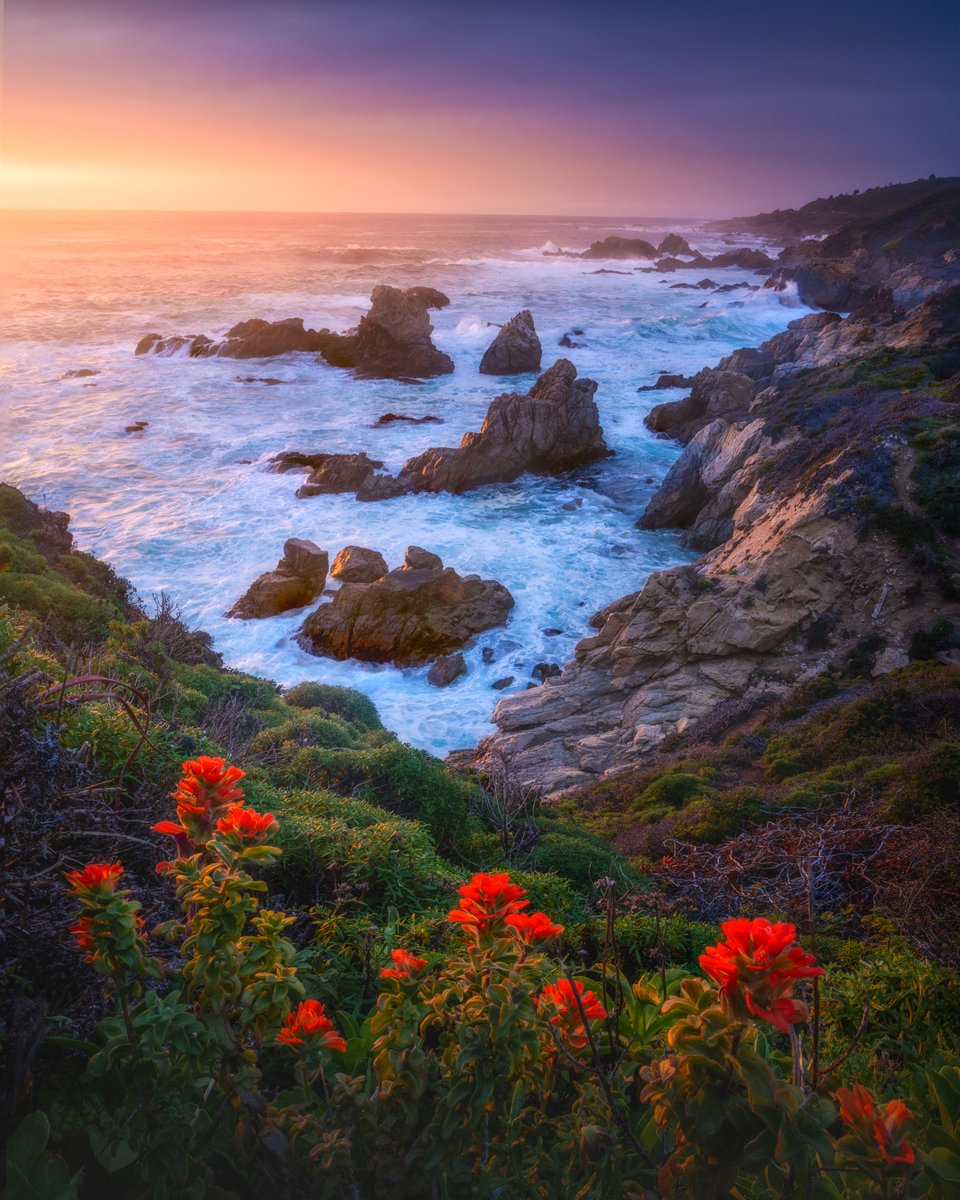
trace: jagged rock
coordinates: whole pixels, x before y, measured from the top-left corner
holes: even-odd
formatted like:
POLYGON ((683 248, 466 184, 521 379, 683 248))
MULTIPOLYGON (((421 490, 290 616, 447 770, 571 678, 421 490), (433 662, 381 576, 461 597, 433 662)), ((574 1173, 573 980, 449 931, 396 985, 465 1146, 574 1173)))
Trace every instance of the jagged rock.
POLYGON ((661 373, 654 384, 638 387, 638 392, 642 392, 658 390, 677 387, 692 387, 694 381, 694 377, 688 377, 681 374, 669 374, 661 373))
POLYGON ((540 340, 536 332, 532 314, 526 309, 521 311, 502 327, 484 354, 479 367, 480 373, 492 375, 512 375, 540 370, 542 350, 540 340))
POLYGON ((332 454, 324 455, 307 477, 306 481, 296 492, 297 498, 306 498, 318 495, 357 492, 374 474, 377 468, 383 467, 382 461, 369 459, 364 451, 357 454, 332 454))
POLYGON ((366 378, 422 378, 450 373, 455 369, 452 360, 434 345, 430 337, 433 327, 427 316, 428 307, 443 307, 439 301, 450 303, 446 297, 433 289, 417 287, 404 290, 386 285, 378 285, 372 290, 370 311, 361 318, 355 331, 345 334, 322 333, 319 349, 323 358, 333 366, 352 368, 358 376, 366 378))
POLYGON ((491 684, 491 688, 498 691, 503 690, 510 686, 515 680, 515 676, 512 675, 503 677, 495 681, 491 684))
POLYGON ((237 324, 230 329, 222 342, 216 342, 205 335, 177 336, 166 337, 155 333, 147 335, 137 344, 135 355, 152 354, 168 357, 186 348, 189 357, 226 357, 240 359, 271 357, 295 351, 315 352, 320 349, 323 334, 304 328, 303 318, 292 318, 271 322, 255 318, 237 324))
POLYGON ((693 256, 696 253, 690 246, 686 239, 679 235, 671 233, 665 236, 662 240, 657 248, 657 253, 670 256, 683 255, 693 256))
POLYGON ((460 492, 486 484, 513 481, 526 471, 538 474, 557 473, 608 454, 594 398, 597 384, 589 379, 578 379, 574 365, 563 358, 540 376, 527 395, 508 393, 494 399, 479 433, 466 433, 459 448, 433 448, 406 462, 397 479, 405 491, 460 492))
POLYGON ((561 676, 561 669, 558 663, 539 662, 532 668, 531 677, 540 683, 544 683, 547 679, 561 676))
POLYGON ((641 239, 632 239, 616 236, 610 236, 600 241, 595 242, 579 256, 585 259, 633 259, 637 258, 650 259, 656 258, 657 251, 648 241, 641 239))
POLYGON ((381 578, 387 573, 388 568, 385 559, 379 552, 366 548, 355 546, 346 546, 337 555, 330 572, 332 577, 344 583, 369 583, 381 578))
POLYGON ((297 638, 305 650, 339 659, 353 658, 371 662, 391 662, 400 667, 420 665, 460 649, 478 632, 504 623, 515 599, 500 583, 471 575, 461 577, 452 568, 444 568, 438 557, 411 546, 404 565, 370 584, 346 583, 338 590, 331 602, 322 605, 306 619, 297 638))
POLYGON ((435 661, 428 672, 427 681, 433 686, 440 688, 448 686, 461 676, 467 673, 467 667, 462 653, 458 652, 451 655, 443 656, 435 661))
POLYGON ((310 603, 322 594, 329 564, 328 553, 309 540, 292 538, 285 543, 283 556, 274 570, 258 577, 239 600, 227 611, 226 616, 245 620, 269 617, 293 609, 300 608, 310 603))
POLYGON ((739 248, 734 250, 722 252, 709 260, 710 265, 714 267, 735 267, 756 272, 769 271, 776 265, 773 259, 762 250, 751 248, 739 248))

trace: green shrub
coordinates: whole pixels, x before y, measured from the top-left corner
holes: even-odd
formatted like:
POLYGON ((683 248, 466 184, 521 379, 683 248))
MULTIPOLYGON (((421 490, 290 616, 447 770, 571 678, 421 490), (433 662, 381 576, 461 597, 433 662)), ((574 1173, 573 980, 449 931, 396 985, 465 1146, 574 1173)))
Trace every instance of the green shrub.
POLYGON ((590 834, 575 824, 540 818, 531 822, 541 830, 541 835, 526 857, 526 864, 537 872, 552 872, 570 881, 580 891, 588 891, 595 880, 610 876, 620 883, 636 883, 636 873, 606 840, 590 834))
POLYGON ((306 681, 284 691, 283 698, 289 706, 306 709, 321 708, 328 713, 342 717, 351 723, 370 729, 382 729, 382 723, 374 703, 361 692, 349 688, 306 681))
POLYGON ((663 773, 646 786, 634 802, 634 808, 639 811, 650 808, 679 808, 692 799, 707 795, 711 793, 710 778, 677 769, 673 769, 663 773))
POLYGON ((912 758, 904 766, 903 775, 907 782, 887 804, 887 812, 896 819, 908 821, 924 815, 943 805, 960 806, 960 741, 951 741, 939 744, 912 758))

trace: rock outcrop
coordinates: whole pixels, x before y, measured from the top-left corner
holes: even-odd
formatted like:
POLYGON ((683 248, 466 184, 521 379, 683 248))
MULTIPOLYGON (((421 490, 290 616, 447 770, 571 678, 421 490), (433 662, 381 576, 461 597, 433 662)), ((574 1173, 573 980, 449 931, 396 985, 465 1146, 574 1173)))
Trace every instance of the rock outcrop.
MULTIPOLYGON (((382 461, 369 458, 365 452, 353 453, 320 453, 309 454, 293 451, 283 451, 271 460, 271 470, 281 473, 299 469, 307 473, 306 481, 296 491, 296 496, 301 499, 321 495, 353 492, 360 499, 370 499, 382 485, 388 491, 395 487, 393 478, 388 475, 377 475, 378 470, 384 466, 382 461)), ((378 493, 375 498, 383 498, 378 493)))
POLYGON ((343 334, 321 333, 319 347, 322 357, 333 366, 351 368, 359 377, 408 379, 429 377, 451 373, 454 369, 453 361, 432 343, 433 326, 428 317, 428 309, 445 307, 450 301, 444 294, 430 288, 416 287, 404 290, 386 285, 378 285, 372 291, 370 311, 362 317, 356 330, 343 334))
POLYGON ((170 356, 184 351, 190 357, 223 357, 241 359, 272 357, 296 351, 316 352, 321 348, 323 337, 321 333, 304 327, 303 319, 298 317, 271 322, 254 318, 234 325, 223 340, 218 342, 204 335, 180 335, 166 336, 156 333, 146 335, 138 344, 135 351, 136 355, 149 355, 170 356))
POLYGON ((454 653, 479 632, 504 623, 515 601, 507 589, 494 580, 483 580, 477 575, 461 576, 451 568, 444 568, 439 557, 414 546, 407 550, 404 564, 373 583, 344 583, 329 603, 323 604, 305 620, 297 639, 307 651, 339 659, 352 658, 369 662, 389 662, 401 667, 420 665, 454 653))
POLYGON ((691 247, 686 239, 676 234, 668 234, 661 241, 657 249, 657 254, 675 256, 679 255, 692 256, 697 253, 691 247))
POLYGON ((463 654, 459 652, 451 655, 443 656, 435 661, 428 672, 427 681, 433 686, 440 688, 449 686, 461 676, 467 673, 467 667, 463 654))
POLYGON ((643 239, 634 239, 617 236, 609 236, 604 239, 594 243, 579 256, 587 260, 601 259, 646 259, 651 260, 657 257, 658 251, 651 243, 643 239))
POLYGON ((452 492, 459 493, 485 484, 515 481, 522 473, 553 474, 608 455, 594 397, 597 385, 593 380, 578 379, 574 365, 562 358, 539 377, 527 395, 508 393, 495 398, 478 433, 465 433, 459 448, 432 448, 407 462, 396 479, 404 491, 452 492))
POLYGON ((258 577, 239 600, 227 611, 226 616, 245 620, 270 617, 292 609, 301 608, 317 599, 322 594, 329 566, 329 555, 310 540, 292 538, 285 543, 283 556, 274 570, 258 577))
POLYGON ((381 578, 387 573, 388 567, 383 555, 376 551, 364 547, 346 546, 337 554, 330 572, 331 576, 343 583, 371 583, 381 578))
POLYGON ((510 375, 540 371, 542 350, 531 312, 525 309, 521 311, 502 327, 484 354, 479 367, 480 373, 494 375, 510 375))
POLYGON ((934 296, 905 314, 838 317, 827 312, 804 317, 757 349, 739 350, 697 377, 691 397, 656 409, 651 423, 680 437, 687 447, 644 514, 647 526, 687 526, 693 545, 714 547, 698 563, 652 574, 641 589, 602 610, 590 621, 595 633, 581 642, 560 677, 500 701, 493 714, 499 731, 479 744, 473 756, 474 766, 506 762, 516 782, 555 795, 638 763, 668 735, 677 735, 724 703, 786 692, 799 682, 857 659, 876 674, 907 663, 912 638, 942 621, 960 622, 960 564, 940 500, 953 460, 924 458, 922 478, 916 475, 925 429, 956 428, 956 400, 960 392, 960 287, 934 296), (927 478, 931 471, 947 472, 940 484, 927 478))

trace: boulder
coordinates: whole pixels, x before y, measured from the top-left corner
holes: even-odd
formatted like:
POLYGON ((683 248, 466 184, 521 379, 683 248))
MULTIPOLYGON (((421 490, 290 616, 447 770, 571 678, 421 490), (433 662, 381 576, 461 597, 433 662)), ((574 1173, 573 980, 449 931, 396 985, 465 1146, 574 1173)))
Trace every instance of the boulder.
POLYGON ((318 495, 357 492, 374 474, 376 469, 383 466, 382 461, 369 459, 364 451, 357 454, 332 454, 324 455, 307 477, 306 481, 296 492, 297 498, 306 498, 318 495))
POLYGON ((310 540, 292 538, 285 543, 283 556, 274 570, 258 577, 239 600, 225 613, 228 618, 255 619, 273 616, 291 609, 301 608, 315 600, 323 591, 329 564, 328 554, 310 540))
POLYGON ((680 255, 692 256, 696 253, 690 246, 686 239, 679 235, 675 234, 668 234, 662 240, 657 248, 657 254, 673 256, 680 255))
POLYGON ((477 575, 461 576, 451 568, 444 568, 439 557, 411 546, 403 566, 387 573, 382 579, 368 584, 344 583, 331 602, 322 605, 305 620, 297 639, 306 651, 339 659, 352 658, 369 662, 391 662, 400 667, 420 665, 454 653, 479 632, 504 623, 515 602, 509 591, 496 581, 480 579, 477 575))
POLYGON ((722 252, 709 260, 710 265, 714 267, 732 267, 759 272, 772 270, 775 265, 774 261, 767 254, 760 250, 752 248, 739 248, 734 250, 722 252))
POLYGON ((427 681, 433 686, 440 688, 448 686, 461 676, 467 673, 467 665, 461 652, 450 655, 444 656, 436 660, 428 672, 427 681))
POLYGON ((479 367, 480 373, 492 375, 511 375, 530 372, 540 372, 542 349, 531 312, 524 309, 502 326, 495 338, 484 354, 479 367))
POLYGON ((658 253, 655 247, 648 241, 641 239, 631 239, 618 236, 610 236, 600 241, 595 242, 579 256, 585 259, 655 259, 658 253))
POLYGON ((301 317, 270 322, 255 318, 234 325, 222 341, 216 342, 205 335, 177 335, 166 337, 156 333, 146 335, 137 345, 135 354, 169 356, 185 350, 189 357, 226 357, 240 359, 271 357, 295 351, 316 352, 321 348, 323 334, 305 327, 301 317))
POLYGON ((652 385, 641 386, 637 390, 641 392, 665 389, 679 387, 692 387, 694 381, 694 377, 688 377, 681 374, 673 374, 661 373, 658 377, 657 381, 652 385))
POLYGON ((553 474, 608 455, 595 401, 596 382, 578 378, 574 365, 562 358, 540 376, 527 395, 508 393, 495 398, 478 433, 465 433, 459 448, 432 448, 407 461, 396 480, 406 491, 449 492, 459 493, 486 484, 512 481, 524 473, 553 474))
POLYGON ((379 552, 366 548, 354 546, 346 546, 337 554, 330 572, 331 577, 345 583, 370 583, 382 578, 387 572, 388 568, 385 559, 379 552))
POLYGON ((322 358, 333 366, 351 368, 361 378, 421 378, 451 373, 454 369, 453 361, 430 340, 433 327, 427 316, 428 308, 444 306, 441 302, 449 303, 447 297, 433 289, 417 287, 404 290, 386 285, 378 285, 372 290, 370 311, 361 319, 355 331, 340 335, 323 330, 319 347, 322 358))

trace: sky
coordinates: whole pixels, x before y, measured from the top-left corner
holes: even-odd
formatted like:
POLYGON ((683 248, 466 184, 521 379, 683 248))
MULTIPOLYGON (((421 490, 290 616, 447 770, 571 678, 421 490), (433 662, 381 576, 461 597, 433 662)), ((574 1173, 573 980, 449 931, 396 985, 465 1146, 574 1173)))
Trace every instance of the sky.
POLYGON ((5 0, 0 91, 0 208, 502 213, 615 216, 721 216, 796 205, 820 195, 960 170, 960 2, 956 0, 863 0, 610 2, 603 0, 21 0, 5 0))

